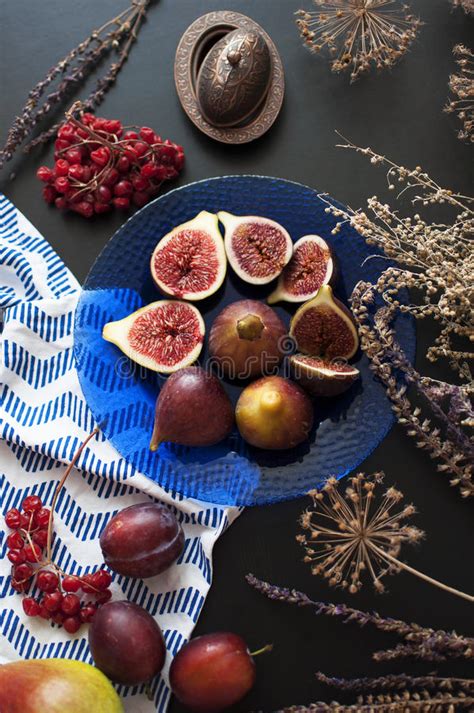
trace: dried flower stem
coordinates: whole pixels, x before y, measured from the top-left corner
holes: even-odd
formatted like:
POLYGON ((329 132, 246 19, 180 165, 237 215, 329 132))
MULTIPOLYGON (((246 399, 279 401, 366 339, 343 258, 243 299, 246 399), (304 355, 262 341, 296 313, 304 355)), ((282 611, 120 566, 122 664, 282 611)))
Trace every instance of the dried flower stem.
MULTIPOLYGON (((98 80, 95 89, 86 101, 90 108, 98 105, 104 97, 106 92, 114 82, 122 66, 126 60, 132 43, 135 39, 140 25, 145 16, 151 0, 134 0, 128 8, 93 32, 89 36, 49 70, 45 77, 29 92, 28 99, 20 114, 14 121, 8 133, 6 141, 0 152, 0 170, 11 159, 21 143, 31 136, 34 129, 59 103, 64 101, 73 89, 88 76, 106 54, 126 43, 119 56, 119 60, 111 66, 109 73, 103 78, 98 80), (65 75, 56 90, 47 95, 44 102, 40 106, 40 102, 46 90, 61 75, 65 75)), ((56 134, 58 124, 44 132, 26 147, 28 151, 35 146, 48 140, 56 134)))
POLYGON ((452 0, 453 6, 456 7, 461 7, 464 11, 466 13, 474 13, 474 0, 452 0))
POLYGON ((474 411, 472 405, 474 379, 469 364, 474 355, 472 350, 459 348, 462 339, 468 344, 474 340, 474 254, 473 246, 474 224, 473 198, 442 187, 420 168, 410 169, 400 166, 369 148, 361 148, 346 139, 339 147, 356 151, 367 157, 373 165, 386 166, 388 187, 392 190, 399 184, 399 197, 410 191, 413 195, 412 202, 426 207, 446 204, 454 209, 455 215, 451 223, 430 223, 419 214, 404 218, 375 196, 367 200, 369 212, 347 210, 334 206, 326 195, 319 196, 327 205, 326 211, 338 219, 332 233, 338 233, 345 222, 356 229, 365 240, 384 254, 373 254, 372 259, 388 259, 397 263, 386 268, 375 283, 361 281, 355 287, 351 297, 352 309, 358 328, 362 350, 367 354, 372 370, 385 387, 397 419, 415 439, 418 447, 426 450, 438 463, 438 470, 451 474, 451 484, 459 487, 462 497, 474 496, 473 470, 474 445, 466 430, 474 426, 474 411), (460 385, 431 379, 418 372, 409 362, 396 339, 394 321, 399 313, 409 314, 417 319, 432 319, 439 324, 439 333, 425 355, 432 363, 444 358, 464 383, 460 385), (421 408, 413 406, 407 392, 409 385, 420 399, 424 410, 429 410, 436 421, 421 417, 421 408), (402 290, 418 290, 421 297, 416 303, 407 304, 402 290))
MULTIPOLYGON (((439 661, 452 658, 474 659, 474 638, 464 637, 453 631, 449 632, 422 627, 414 623, 409 624, 401 620, 381 616, 376 612, 364 612, 342 604, 337 604, 314 601, 307 595, 294 589, 283 588, 258 579, 252 573, 245 578, 251 586, 271 600, 284 602, 303 607, 309 606, 315 609, 316 614, 341 617, 344 623, 354 622, 361 626, 372 625, 381 631, 399 634, 405 642, 403 651, 401 650, 398 656, 392 655, 392 659, 408 655, 431 661, 434 654, 439 661)), ((384 652, 378 652, 372 657, 376 660, 382 661, 384 652)))
MULTIPOLYGON (((128 38, 123 48, 120 52, 117 62, 113 63, 108 72, 104 77, 97 80, 96 87, 87 98, 80 103, 83 111, 91 111, 101 104, 106 93, 115 82, 120 71, 128 58, 131 46, 136 40, 140 26, 146 14, 148 4, 152 0, 142 0, 142 2, 137 4, 137 9, 135 14, 125 25, 128 38)), ((24 146, 24 150, 27 154, 38 145, 46 142, 55 136, 61 123, 57 123, 24 146)), ((97 58, 91 58, 92 64, 96 64, 97 58)))
POLYGON ((425 574, 385 552, 373 544, 374 551, 380 555, 378 556, 385 558, 397 567, 402 569, 435 586, 447 592, 460 597, 470 602, 474 602, 474 596, 468 594, 447 585, 425 574))
MULTIPOLYGON (((444 109, 448 113, 456 113, 462 125, 462 129, 458 133, 458 137, 462 140, 474 142, 474 54, 470 49, 460 44, 454 47, 453 50, 459 70, 457 74, 451 75, 449 81, 449 88, 453 96, 448 102, 444 109)), ((474 13, 474 1, 472 10, 474 13)))
POLYGON ((474 703, 474 697, 461 691, 454 694, 443 692, 433 694, 427 691, 416 692, 404 691, 399 693, 390 695, 366 696, 359 696, 356 703, 349 705, 344 705, 334 701, 330 703, 319 702, 304 706, 294 706, 283 709, 276 713, 453 713, 462 709, 471 710, 474 703))
POLYGON ((316 675, 317 680, 327 685, 336 687, 342 690, 361 691, 417 688, 453 690, 454 689, 470 691, 474 691, 474 680, 451 677, 439 677, 431 675, 427 676, 412 677, 406 674, 387 675, 375 678, 368 677, 349 679, 334 677, 330 677, 321 672, 317 672, 316 675))

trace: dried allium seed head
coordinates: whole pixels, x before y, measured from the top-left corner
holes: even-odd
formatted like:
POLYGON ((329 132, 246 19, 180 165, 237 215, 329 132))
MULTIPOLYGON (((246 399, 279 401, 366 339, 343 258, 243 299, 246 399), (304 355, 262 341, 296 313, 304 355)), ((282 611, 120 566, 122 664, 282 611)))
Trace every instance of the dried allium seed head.
POLYGON ((407 50, 416 37, 421 21, 411 14, 407 5, 402 5, 394 0, 313 0, 316 10, 310 11, 298 10, 296 23, 304 42, 313 52, 317 53, 324 49, 328 50, 331 57, 332 71, 337 73, 350 69, 351 81, 355 81, 359 76, 372 68, 381 69, 393 66, 407 50))
POLYGON ((351 485, 341 494, 338 481, 333 478, 329 479, 323 487, 324 499, 320 501, 313 498, 313 507, 303 513, 300 521, 305 533, 296 539, 305 547, 306 555, 303 561, 312 563, 312 573, 327 578, 331 586, 340 586, 355 594, 362 587, 361 574, 368 573, 376 590, 382 592, 384 588, 381 580, 385 575, 400 570, 396 558, 404 541, 413 544, 421 540, 424 533, 416 527, 401 525, 401 521, 415 513, 414 506, 407 506, 395 513, 394 508, 402 499, 404 495, 394 488, 387 489, 377 502, 373 496, 377 488, 383 481, 383 473, 376 473, 370 478, 361 473, 350 479, 351 485))

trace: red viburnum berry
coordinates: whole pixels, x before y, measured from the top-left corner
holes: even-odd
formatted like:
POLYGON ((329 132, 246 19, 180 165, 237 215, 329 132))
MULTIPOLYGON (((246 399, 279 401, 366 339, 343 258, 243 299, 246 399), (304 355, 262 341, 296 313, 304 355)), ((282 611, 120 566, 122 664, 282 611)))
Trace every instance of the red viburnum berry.
POLYGON ((110 589, 106 589, 104 590, 99 592, 95 594, 95 598, 97 603, 99 604, 103 604, 110 600, 112 597, 112 593, 110 589))
POLYGON ((23 548, 25 556, 27 562, 35 563, 39 563, 41 561, 42 549, 38 544, 33 542, 32 544, 26 544, 24 548, 23 548))
POLYGON ((68 617, 64 619, 63 624, 64 629, 69 633, 72 634, 76 633, 79 629, 81 625, 81 621, 80 621, 79 617, 68 617))
POLYGON ((32 534, 32 539, 39 547, 43 549, 47 544, 48 537, 48 533, 47 529, 40 529, 32 534))
POLYGON ((62 586, 65 592, 77 592, 81 587, 81 582, 79 578, 75 576, 68 575, 63 578, 62 582, 62 586))
POLYGON ((61 607, 63 596, 58 590, 53 591, 45 594, 42 600, 42 604, 48 611, 53 612, 58 611, 61 607))
POLYGON ((80 620, 84 623, 90 623, 92 620, 97 610, 95 606, 91 605, 86 605, 81 608, 79 616, 80 616, 80 620))
POLYGON ((25 597, 22 601, 22 606, 24 611, 27 616, 34 617, 39 615, 40 610, 40 606, 36 600, 32 597, 25 597))
POLYGON ((53 172, 49 167, 45 166, 40 166, 37 170, 36 174, 38 179, 46 183, 48 183, 54 178, 54 174, 53 172))
POLYGON ((24 541, 21 533, 17 532, 13 532, 8 536, 6 540, 7 548, 12 550, 15 549, 21 549, 24 545, 24 541))
POLYGON ((7 556, 10 562, 15 565, 20 564, 26 561, 26 557, 25 548, 24 548, 10 550, 7 552, 7 556))
POLYGON ((19 510, 15 508, 11 508, 5 515, 5 522, 8 527, 15 530, 21 526, 21 514, 19 510))
POLYGON ((61 611, 65 614, 69 616, 73 616, 79 612, 81 606, 79 597, 75 594, 70 593, 64 596, 61 603, 61 611))
POLYGON ((50 570, 42 570, 37 573, 36 579, 36 585, 38 589, 44 592, 52 592, 57 589, 59 583, 59 579, 56 573, 50 570))
POLYGON ((36 510, 33 519, 33 524, 39 527, 44 527, 48 526, 51 512, 48 508, 41 507, 40 509, 36 510))

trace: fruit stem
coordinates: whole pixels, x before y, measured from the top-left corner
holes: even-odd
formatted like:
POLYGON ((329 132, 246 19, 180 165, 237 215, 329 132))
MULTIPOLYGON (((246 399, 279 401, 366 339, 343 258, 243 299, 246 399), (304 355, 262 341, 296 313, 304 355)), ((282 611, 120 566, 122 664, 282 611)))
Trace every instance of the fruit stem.
POLYGON ((150 451, 156 451, 163 440, 160 435, 159 432, 158 426, 157 426, 156 422, 155 422, 149 447, 150 451))
POLYGON ((264 328, 264 325, 260 318, 256 315, 249 313, 237 322, 237 330, 239 338, 251 341, 259 339, 264 328))
POLYGON ((263 409, 268 412, 274 412, 279 410, 281 406, 281 396, 279 392, 275 390, 270 390, 272 391, 267 391, 262 394, 261 401, 260 403, 262 408, 263 409))
POLYGON ((261 654, 269 652, 273 650, 273 644, 268 644, 263 647, 253 652, 249 652, 251 657, 255 657, 261 655, 261 654))
POLYGON ((88 442, 99 432, 99 428, 97 426, 87 437, 77 450, 65 471, 63 476, 58 484, 54 493, 50 511, 47 536, 47 561, 51 562, 51 547, 53 526, 54 512, 57 500, 60 492, 67 478, 88 442))

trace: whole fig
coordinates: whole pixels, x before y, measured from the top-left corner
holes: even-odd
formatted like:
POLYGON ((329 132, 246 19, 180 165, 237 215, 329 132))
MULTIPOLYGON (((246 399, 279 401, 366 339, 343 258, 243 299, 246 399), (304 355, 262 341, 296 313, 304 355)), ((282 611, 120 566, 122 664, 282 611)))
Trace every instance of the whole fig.
POLYGON ((161 390, 156 403, 154 428, 150 445, 150 450, 156 450, 161 442, 171 442, 186 446, 208 446, 216 444, 230 434, 234 422, 232 405, 222 385, 217 378, 200 367, 189 367, 179 370, 170 376, 161 390))
POLYGON ((287 333, 286 327, 274 310, 263 303, 253 300, 241 300, 227 306, 216 318, 210 331, 209 346, 211 357, 225 375, 232 378, 248 378, 273 371, 282 360, 282 341, 287 333))
POLYGON ((277 450, 292 448, 305 441, 313 425, 314 415, 313 406, 310 399, 301 388, 291 381, 278 376, 262 378, 252 383, 242 391, 236 406, 236 419, 238 428, 245 441, 254 446, 265 449, 277 450))

